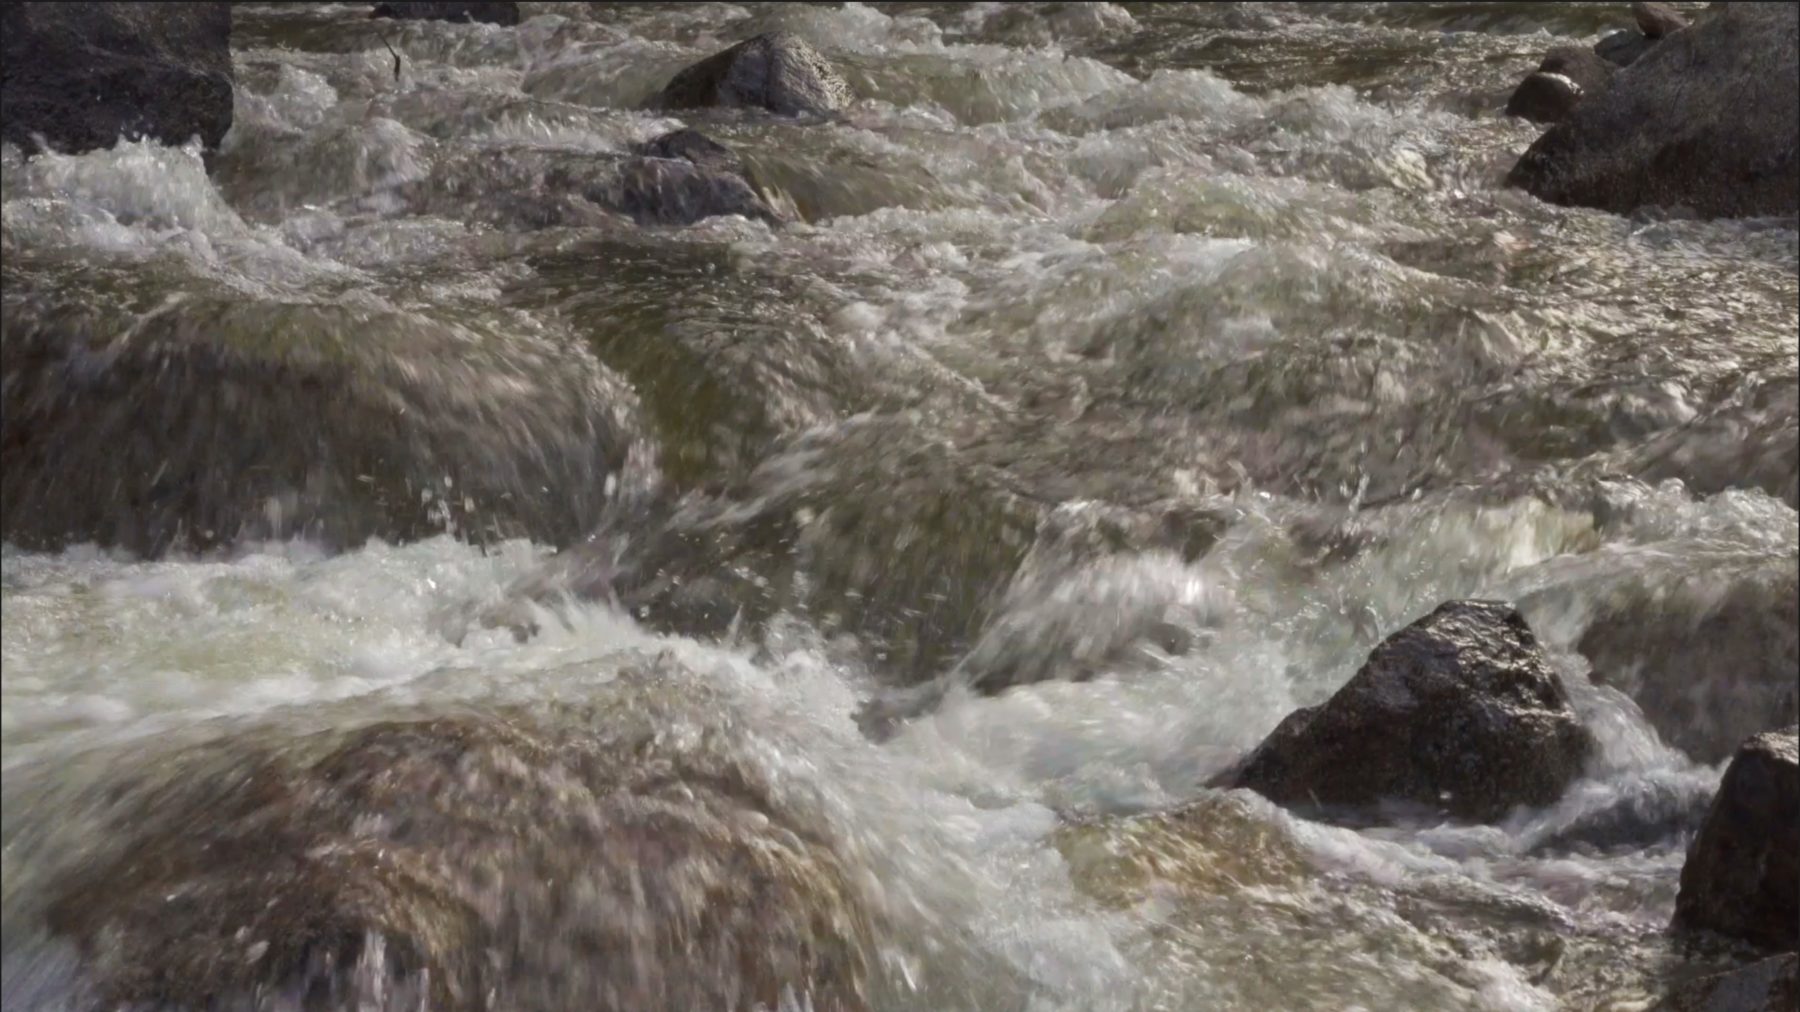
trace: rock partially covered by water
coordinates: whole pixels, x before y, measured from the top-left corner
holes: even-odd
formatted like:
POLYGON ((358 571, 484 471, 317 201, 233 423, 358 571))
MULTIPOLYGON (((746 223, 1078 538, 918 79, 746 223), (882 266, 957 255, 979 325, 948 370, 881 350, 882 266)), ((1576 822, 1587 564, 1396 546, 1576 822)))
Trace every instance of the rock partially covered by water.
POLYGON ((20 546, 47 549, 90 541, 147 555, 228 545, 239 540, 307 536, 331 548, 356 547, 370 538, 404 542, 454 529, 474 541, 523 536, 568 545, 597 523, 612 483, 649 455, 635 434, 636 398, 584 350, 473 312, 457 323, 381 304, 275 302, 185 277, 173 289, 161 274, 77 270, 60 260, 36 269, 9 253, 0 363, 2 535, 20 546))
POLYGON ((783 115, 823 115, 839 109, 850 101, 850 87, 828 61, 803 39, 783 31, 754 36, 677 73, 658 96, 663 108, 741 107, 765 109, 783 115))
POLYGON ((1677 928, 1710 930, 1768 948, 1792 950, 1800 946, 1800 727, 1791 726, 1783 730, 1763 733, 1745 741, 1728 767, 1707 819, 1690 849, 1681 874, 1675 921, 1677 928))
POLYGON ((748 179, 750 174, 744 162, 732 149, 693 129, 681 128, 658 136, 631 148, 633 154, 650 158, 684 160, 702 168, 739 176, 748 179))
POLYGON ((1648 1012, 1789 1012, 1800 1007, 1800 956, 1789 953, 1769 958, 1729 972, 1711 975, 1683 983, 1673 989, 1648 1012))
POLYGON ((655 661, 624 672, 619 687, 597 702, 392 720, 277 746, 243 736, 161 761, 138 779, 112 784, 117 851, 64 870, 49 883, 44 919, 50 931, 73 942, 109 1002, 194 1008, 245 1007, 259 995, 312 995, 305 1007, 622 1012, 649 1009, 866 1009, 874 960, 875 904, 817 815, 801 815, 746 753, 752 752, 735 728, 698 725, 703 709, 671 698, 655 661))
POLYGON ((1508 604, 1481 601, 1449 602, 1379 644, 1356 675, 1327 702, 1292 713, 1236 768, 1215 781, 1219 786, 1246 787, 1278 802, 1331 808, 1367 806, 1389 800, 1426 805, 1469 820, 1493 820, 1517 805, 1543 805, 1555 800, 1579 773, 1594 744, 1573 711, 1564 688, 1523 617, 1508 604))
POLYGON ((377 4, 370 15, 374 18, 486 23, 507 26, 517 25, 521 19, 517 2, 389 2, 377 4))
POLYGON ((743 175, 683 158, 651 157, 626 159, 619 167, 616 190, 602 191, 602 200, 642 224, 682 225, 696 222, 710 217, 735 215, 776 224, 782 219, 743 175))
POLYGON ((1800 213, 1800 94, 1792 85, 1800 71, 1800 6, 1789 4, 1734 4, 1690 29, 1675 33, 1617 75, 1607 89, 1584 98, 1572 115, 1539 138, 1512 169, 1508 182, 1550 202, 1624 213, 1646 206, 1683 207, 1710 218, 1800 213))
POLYGON ((230 3, 16 3, 4 5, 3 73, 0 77, 0 137, 30 153, 44 144, 66 154, 111 147, 122 138, 144 137, 179 146, 198 136, 209 149, 217 146, 232 123, 234 75, 229 46, 232 24, 230 3))
POLYGON ((1722 566, 1701 577, 1686 573, 1628 584, 1593 602, 1597 612, 1575 647, 1592 665, 1593 681, 1615 687, 1631 696, 1663 739, 1704 764, 1724 761, 1750 734, 1800 718, 1800 689, 1793 674, 1800 668, 1800 581, 1791 556, 1762 562, 1737 572, 1722 566))
POLYGON ((1534 72, 1515 90, 1506 107, 1506 114, 1538 123, 1555 123, 1565 119, 1585 96, 1604 88, 1610 81, 1617 68, 1591 51, 1568 46, 1551 52, 1534 72))

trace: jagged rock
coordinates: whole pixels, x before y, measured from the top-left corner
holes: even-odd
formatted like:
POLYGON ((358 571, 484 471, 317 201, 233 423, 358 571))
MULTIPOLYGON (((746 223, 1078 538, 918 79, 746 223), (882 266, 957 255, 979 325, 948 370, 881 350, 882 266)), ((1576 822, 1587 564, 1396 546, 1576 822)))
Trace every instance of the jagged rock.
POLYGON ((29 153, 38 150, 40 137, 51 148, 70 154, 114 145, 121 138, 145 137, 169 144, 184 144, 197 135, 208 148, 216 147, 232 124, 234 79, 229 44, 233 17, 229 3, 14 3, 3 6, 4 51, 0 68, 0 137, 29 153))
POLYGON ((1689 23, 1686 17, 1667 4, 1651 2, 1634 2, 1631 7, 1638 28, 1647 39, 1658 40, 1688 27, 1689 23))
POLYGON ((1648 1012, 1789 1012, 1800 1007, 1800 956, 1789 953, 1769 958, 1729 972, 1711 975, 1684 983, 1674 988, 1648 1012))
POLYGON ((829 62, 803 39, 784 31, 759 35, 739 43, 676 74, 658 96, 662 108, 742 107, 761 108, 783 115, 823 115, 839 109, 851 100, 849 86, 829 62))
POLYGON ((1591 51, 1575 47, 1566 47, 1551 52, 1542 62, 1537 71, 1526 78, 1509 99, 1505 112, 1537 123, 1554 123, 1566 118, 1584 97, 1606 86, 1617 68, 1591 51))
POLYGON ((517 2, 389 2, 375 5, 371 18, 418 20, 433 20, 483 23, 507 26, 517 25, 521 19, 517 2))
POLYGON ((1449 602, 1380 643, 1356 675, 1325 703, 1291 713, 1242 763, 1215 779, 1214 786, 1250 788, 1277 802, 1333 809, 1370 806, 1389 800, 1425 805, 1473 820, 1493 820, 1518 805, 1543 805, 1555 800, 1579 773, 1594 744, 1573 711, 1562 684, 1522 616, 1508 604, 1479 601, 1449 602))
POLYGON ((1793 950, 1800 945, 1800 727, 1762 733, 1745 741, 1729 764, 1713 805, 1683 865, 1675 918, 1676 928, 1709 930, 1771 949, 1793 950))
POLYGON ((1655 44, 1655 48, 1617 75, 1609 87, 1581 102, 1570 116, 1540 137, 1513 167, 1507 182, 1550 202, 1624 213, 1646 206, 1682 207, 1709 218, 1800 213, 1800 91, 1792 86, 1800 70, 1800 4, 1737 4, 1655 44))

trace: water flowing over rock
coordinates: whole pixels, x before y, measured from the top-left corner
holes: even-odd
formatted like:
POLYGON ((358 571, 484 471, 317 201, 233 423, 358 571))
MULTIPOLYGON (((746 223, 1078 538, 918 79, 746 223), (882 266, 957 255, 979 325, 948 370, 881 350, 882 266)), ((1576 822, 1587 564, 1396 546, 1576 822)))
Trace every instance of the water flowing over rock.
POLYGON ((505 26, 517 25, 521 19, 518 3, 508 2, 388 2, 375 5, 371 15, 375 18, 486 23, 505 26))
POLYGON ((1575 716, 1563 686, 1523 618, 1509 605, 1491 602, 1450 601, 1384 641, 1352 679, 1325 703, 1291 713, 1239 766, 1215 781, 1218 785, 1249 788, 1281 803, 1330 807, 1372 805, 1388 799, 1434 807, 1473 820, 1493 820, 1517 805, 1542 805, 1555 800, 1580 771, 1593 746, 1592 737, 1575 716))
POLYGON ((122 138, 145 137, 180 145, 197 136, 208 149, 217 146, 231 125, 233 113, 233 69, 229 43, 233 24, 230 3, 17 3, 5 5, 3 16, 4 51, 0 82, 0 136, 28 152, 39 148, 38 137, 52 149, 70 153, 110 147, 122 138))
POLYGON ((305 995, 334 1007, 555 1010, 728 1009, 776 1008, 787 998, 824 1012, 863 1011, 875 966, 871 941, 880 913, 825 829, 783 800, 769 774, 744 759, 742 736, 726 725, 671 736, 656 720, 704 719, 704 691, 675 700, 662 683, 667 661, 650 660, 627 670, 592 703, 497 709, 423 719, 395 718, 274 746, 250 734, 192 748, 161 767, 177 776, 125 774, 110 787, 120 846, 110 859, 70 867, 51 887, 46 919, 52 931, 76 943, 107 1001, 233 1008, 260 995, 305 995))
POLYGON ((1708 976, 1677 986, 1648 1012, 1789 1012, 1800 1005, 1800 956, 1790 953, 1765 959, 1736 970, 1708 976))
POLYGON ((1768 948, 1792 950, 1800 946, 1800 727, 1791 726, 1783 730, 1766 732, 1746 740, 1728 766, 1717 797, 1683 865, 1675 921, 1677 928, 1710 930, 1768 948))
POLYGON ((804 40, 787 32, 774 32, 745 40, 676 74, 660 93, 659 102, 666 109, 686 109, 716 106, 762 108, 781 115, 824 115, 845 106, 851 98, 848 85, 829 62, 804 40))
POLYGON ((63 274, 61 291, 12 273, 9 260, 0 390, 3 532, 17 544, 52 547, 88 541, 150 555, 231 544, 243 538, 309 536, 328 546, 353 547, 372 537, 401 542, 453 528, 476 540, 525 535, 565 545, 586 532, 600 517, 608 480, 619 481, 635 452, 633 396, 590 357, 540 338, 468 328, 398 309, 262 302, 200 289, 139 315, 125 294, 63 274))
POLYGON ((1549 202, 1624 213, 1647 206, 1684 207, 1709 218, 1794 214, 1800 210, 1800 96, 1792 85, 1800 71, 1800 8, 1792 4, 1735 4, 1662 41, 1620 73, 1604 91, 1584 98, 1573 115, 1541 136, 1515 165, 1508 181, 1549 202))
POLYGON ((1794 675, 1800 668, 1800 634, 1795 620, 1800 611, 1800 581, 1792 556, 1738 571, 1726 571, 1672 585, 1659 582, 1623 587, 1598 603, 1598 613, 1575 646, 1592 664, 1594 682, 1620 688, 1633 698, 1663 739, 1704 763, 1717 763, 1731 756, 1744 739, 1765 728, 1800 719, 1800 690, 1794 675))
POLYGON ((1508 101, 1505 113, 1539 123, 1555 123, 1567 118, 1583 97, 1602 89, 1609 83, 1615 71, 1614 66, 1589 50, 1567 46, 1549 53, 1536 71, 1522 82, 1508 101))

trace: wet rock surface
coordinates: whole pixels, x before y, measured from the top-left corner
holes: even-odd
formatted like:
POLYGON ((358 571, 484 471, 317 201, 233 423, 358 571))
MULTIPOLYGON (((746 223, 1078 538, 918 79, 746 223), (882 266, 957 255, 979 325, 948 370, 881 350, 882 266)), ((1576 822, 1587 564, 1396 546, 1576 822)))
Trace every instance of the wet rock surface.
POLYGON ((1250 788, 1280 803, 1327 808, 1372 806, 1384 800, 1412 802, 1475 820, 1492 820, 1518 805, 1542 805, 1554 800, 1581 769, 1592 748, 1592 737, 1573 713, 1563 686, 1524 620, 1511 606, 1493 602, 1449 602, 1381 643, 1354 677, 1327 702, 1292 712, 1239 766, 1214 781, 1217 786, 1250 788))
POLYGON ((1678 928, 1708 930, 1768 948, 1792 950, 1800 946, 1800 729, 1793 727, 1764 733, 1744 741, 1728 767, 1715 800, 1683 866, 1674 922, 1678 928))
POLYGON ((1703 763, 1717 763, 1731 756, 1744 739, 1768 727, 1800 718, 1800 692, 1793 673, 1800 668, 1800 634, 1796 628, 1796 614, 1800 614, 1800 583, 1791 558, 1674 584, 1654 581, 1619 588, 1598 603, 1597 614, 1575 646, 1591 663, 1593 681, 1620 689, 1632 697, 1664 740, 1703 763))
POLYGON ((747 39, 676 74, 660 92, 657 103, 668 110, 719 107, 761 108, 785 116, 828 114, 849 103, 850 89, 840 74, 808 42, 787 32, 774 32, 747 39))
POLYGON ((72 153, 113 146, 121 138, 147 137, 178 146, 197 136, 207 148, 216 147, 229 129, 233 114, 233 68, 229 44, 233 23, 230 3, 17 3, 4 6, 4 49, 0 74, 0 137, 28 152, 38 149, 40 136, 51 149, 72 153))
POLYGON ((632 394, 583 353, 531 336, 466 327, 395 308, 267 303, 196 293, 126 327, 104 279, 63 276, 60 291, 9 275, 5 307, 0 496, 6 537, 18 545, 52 547, 89 541, 155 557, 172 550, 200 550, 246 538, 306 536, 330 547, 353 547, 373 537, 408 541, 453 527, 478 540, 522 534, 556 543, 571 543, 598 522, 609 476, 617 482, 635 453, 632 394), (81 291, 108 292, 82 303, 81 291))
POLYGON ((1550 202, 1624 213, 1646 206, 1685 208, 1704 217, 1791 215, 1800 210, 1800 96, 1790 84, 1800 72, 1800 8, 1787 4, 1734 4, 1690 28, 1669 36, 1619 74, 1606 90, 1580 103, 1575 113, 1540 137, 1513 167, 1508 181, 1550 202))
POLYGON ((368 1002, 456 1010, 774 1008, 788 993, 821 1010, 865 1010, 876 913, 817 823, 785 807, 765 773, 729 751, 729 728, 676 743, 642 719, 694 707, 658 697, 658 661, 627 670, 599 703, 384 721, 278 746, 238 737, 189 750, 154 776, 125 776, 111 787, 122 846, 111 860, 73 867, 51 885, 46 921, 53 932, 74 942, 109 1002, 233 1008, 260 996, 287 994, 342 1008, 368 1002))
POLYGON ((482 23, 506 26, 517 25, 521 19, 518 3, 503 2, 388 2, 375 5, 370 17, 380 19, 429 20, 482 23))

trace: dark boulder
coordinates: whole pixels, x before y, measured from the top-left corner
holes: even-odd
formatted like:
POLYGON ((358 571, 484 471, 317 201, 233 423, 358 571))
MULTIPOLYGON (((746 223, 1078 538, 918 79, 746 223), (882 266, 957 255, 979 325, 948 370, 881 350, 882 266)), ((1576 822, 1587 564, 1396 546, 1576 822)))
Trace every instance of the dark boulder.
POLYGON ((1729 764, 1709 814, 1689 851, 1682 870, 1675 918, 1676 928, 1709 930, 1771 949, 1792 950, 1800 946, 1800 728, 1762 733, 1745 741, 1729 764))
POLYGON ((1688 19, 1668 4, 1651 2, 1634 2, 1631 7, 1638 28, 1647 39, 1658 40, 1688 27, 1688 19))
POLYGON ((507 26, 517 25, 521 19, 517 2, 390 2, 375 5, 370 17, 383 19, 432 20, 483 23, 507 26))
POLYGON ((765 109, 781 115, 823 115, 839 109, 851 100, 849 85, 822 55, 801 38, 785 32, 774 32, 747 39, 674 75, 657 99, 662 108, 744 107, 765 109))
POLYGON ((1330 809, 1368 806, 1389 800, 1427 806, 1466 819, 1492 821, 1518 805, 1542 805, 1554 801, 1579 773, 1594 744, 1573 711, 1564 688, 1523 617, 1508 604, 1479 601, 1449 602, 1380 643, 1354 677, 1325 703, 1291 713, 1243 762, 1214 781, 1215 786, 1250 788, 1277 802, 1330 809))
POLYGON ((1710 218, 1800 213, 1800 90, 1793 86, 1800 69, 1800 4, 1737 4, 1669 37, 1616 76, 1611 85, 1581 102, 1571 116, 1542 135, 1513 167, 1507 181, 1549 202, 1624 213, 1646 206, 1683 207, 1710 218))
POLYGON ((184 144, 197 135, 208 148, 216 147, 232 124, 234 75, 229 47, 232 24, 230 3, 14 3, 3 6, 3 60, 0 64, 0 137, 30 153, 39 149, 38 137, 52 149, 70 153, 110 147, 122 138, 145 137, 169 144, 184 144))
POLYGON ((1593 49, 1595 54, 1611 64, 1620 67, 1630 66, 1650 50, 1656 44, 1656 40, 1649 39, 1639 31, 1627 29, 1609 34, 1596 43, 1593 49))
POLYGON ((1791 1012, 1800 1006, 1800 956, 1789 953, 1765 959, 1741 968, 1688 981, 1674 987, 1648 1012, 1791 1012))
POLYGON ((1567 117, 1584 97, 1607 86, 1616 70, 1615 66, 1591 51, 1577 47, 1566 47, 1552 51, 1513 93, 1505 109, 1507 115, 1520 117, 1536 123, 1555 123, 1567 117))
POLYGON ((692 131, 682 131, 691 136, 667 142, 660 149, 681 153, 628 158, 620 165, 616 185, 599 193, 599 201, 645 224, 688 224, 713 216, 736 215, 777 224, 782 218, 756 190, 735 153, 692 131))

